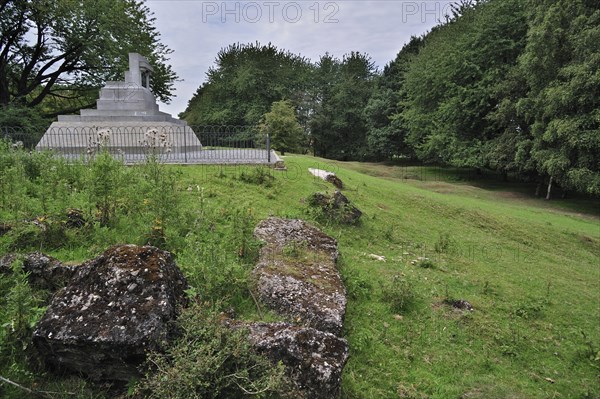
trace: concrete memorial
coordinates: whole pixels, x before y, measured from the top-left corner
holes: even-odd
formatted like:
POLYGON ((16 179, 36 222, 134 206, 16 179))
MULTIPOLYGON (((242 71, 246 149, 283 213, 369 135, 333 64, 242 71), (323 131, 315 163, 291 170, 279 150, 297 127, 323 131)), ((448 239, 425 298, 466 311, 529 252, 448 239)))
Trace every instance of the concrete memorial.
POLYGON ((96 109, 81 109, 79 115, 62 115, 48 129, 36 147, 37 150, 52 149, 67 155, 78 156, 95 150, 101 145, 107 148, 112 153, 118 152, 124 155, 127 160, 135 160, 131 156, 144 154, 151 150, 159 150, 163 153, 171 153, 176 157, 185 152, 199 152, 202 146, 199 140, 187 123, 159 110, 155 97, 150 90, 151 77, 153 69, 146 58, 136 53, 129 53, 129 71, 125 72, 125 81, 110 81, 101 89, 96 109))

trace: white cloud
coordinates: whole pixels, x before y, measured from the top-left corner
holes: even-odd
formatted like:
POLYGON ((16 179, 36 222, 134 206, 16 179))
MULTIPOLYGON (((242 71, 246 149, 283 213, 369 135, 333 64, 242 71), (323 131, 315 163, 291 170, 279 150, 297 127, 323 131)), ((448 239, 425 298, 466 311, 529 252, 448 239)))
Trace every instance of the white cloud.
POLYGON ((264 44, 270 42, 279 48, 316 60, 326 52, 340 58, 351 51, 367 52, 380 69, 392 60, 411 35, 421 35, 437 24, 448 10, 449 1, 364 1, 344 0, 330 1, 308 0, 223 1, 177 0, 148 0, 147 5, 155 14, 157 27, 164 43, 174 50, 170 60, 173 68, 183 81, 176 83, 176 96, 170 105, 161 104, 160 109, 175 115, 184 110, 197 88, 204 82, 208 68, 212 65, 219 50, 235 42, 247 43, 259 41, 264 44))

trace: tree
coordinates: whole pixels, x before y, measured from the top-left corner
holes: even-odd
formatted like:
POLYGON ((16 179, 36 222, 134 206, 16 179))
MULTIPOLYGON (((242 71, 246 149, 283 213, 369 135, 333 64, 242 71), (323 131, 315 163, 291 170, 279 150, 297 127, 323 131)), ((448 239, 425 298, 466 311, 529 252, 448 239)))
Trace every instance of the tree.
POLYGON ((271 111, 265 114, 263 123, 261 125, 261 132, 270 134, 271 138, 271 146, 285 154, 285 152, 294 152, 300 150, 303 143, 303 130, 301 126, 298 122, 294 108, 291 102, 287 100, 283 100, 272 103, 271 111))
MULTIPOLYGON (((490 121, 489 116, 498 110, 503 98, 499 87, 509 78, 509 73, 523 50, 526 37, 526 24, 524 8, 520 0, 490 0, 483 2, 467 2, 447 24, 437 27, 425 37, 422 49, 414 59, 405 75, 405 89, 407 93, 402 114, 398 116, 408 128, 407 142, 414 148, 418 157, 424 161, 439 162, 456 166, 481 168, 491 166, 490 154, 499 149, 494 143, 505 145, 505 141, 496 141, 497 137, 514 124, 498 129, 499 120, 490 121)), ((503 154, 512 147, 502 148, 503 154)))
POLYGON ((564 189, 576 190, 594 195, 600 195, 600 65, 600 10, 595 2, 587 0, 563 0, 557 1, 540 0, 532 2, 527 46, 519 64, 522 73, 530 88, 526 97, 522 98, 519 104, 531 123, 532 141, 530 152, 539 174, 546 177, 548 182, 547 198, 550 199, 552 183, 556 182, 564 189))
POLYGON ((340 78, 340 60, 327 53, 321 56, 315 67, 312 90, 311 90, 313 109, 309 124, 311 143, 313 147, 314 154, 324 157, 330 156, 330 148, 334 147, 337 141, 333 126, 336 110, 333 104, 334 88, 337 85, 340 78))
POLYGON ((309 82, 311 65, 305 58, 278 49, 270 43, 266 45, 256 44, 234 44, 220 50, 217 56, 214 66, 209 69, 206 82, 198 89, 185 110, 180 116, 192 125, 255 125, 259 123, 264 114, 268 112, 273 102, 288 99, 298 108, 303 108, 309 82))
POLYGON ((155 69, 151 89, 161 101, 168 102, 177 76, 167 63, 171 50, 159 41, 160 36, 153 24, 154 20, 150 11, 143 3, 135 0, 101 0, 89 1, 53 0, 5 0, 0 2, 0 106, 15 104, 30 107, 40 106, 52 98, 59 99, 56 107, 46 104, 46 110, 53 114, 73 112, 82 107, 94 105, 97 90, 105 81, 119 79, 127 68, 129 52, 138 52, 147 57, 155 69))
POLYGON ((374 91, 365 109, 365 116, 367 127, 367 140, 370 155, 377 160, 388 159, 402 155, 412 155, 412 151, 405 143, 405 137, 408 129, 403 125, 402 119, 397 116, 402 113, 402 104, 406 99, 406 92, 404 88, 404 76, 412 60, 417 54, 423 43, 423 38, 413 36, 410 40, 401 50, 393 61, 386 65, 381 76, 377 78, 374 91))
POLYGON ((366 123, 364 115, 364 110, 373 91, 376 70, 373 62, 367 54, 355 52, 345 55, 341 62, 327 54, 323 56, 317 65, 315 75, 317 98, 315 109, 310 126, 311 134, 317 155, 335 159, 350 160, 360 160, 368 156, 366 137, 366 123))
POLYGON ((15 142, 22 142, 26 149, 33 148, 38 142, 51 123, 51 120, 42 117, 36 109, 15 105, 8 105, 10 106, 0 107, 0 139, 9 139, 15 142))

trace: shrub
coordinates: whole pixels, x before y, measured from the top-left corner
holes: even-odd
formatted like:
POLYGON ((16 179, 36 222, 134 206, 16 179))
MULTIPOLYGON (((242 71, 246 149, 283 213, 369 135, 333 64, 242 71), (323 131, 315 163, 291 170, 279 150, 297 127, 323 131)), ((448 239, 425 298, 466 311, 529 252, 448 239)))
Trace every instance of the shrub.
POLYGON ((7 275, 0 274, 0 290, 3 294, 0 298, 0 354, 2 359, 23 360, 24 354, 28 352, 31 341, 31 334, 34 326, 45 310, 41 305, 41 301, 37 294, 29 287, 27 274, 23 272, 22 261, 18 260, 12 264, 12 272, 7 275))
POLYGON ((359 269, 354 268, 344 267, 342 270, 342 276, 348 297, 354 300, 369 299, 371 294, 372 289, 371 278, 359 269))
POLYGON ((158 157, 149 156, 143 164, 134 168, 129 180, 133 182, 133 187, 129 190, 128 201, 129 208, 138 210, 141 217, 144 221, 147 231, 145 235, 145 242, 170 251, 174 244, 167 238, 173 238, 176 234, 168 234, 174 229, 185 224, 182 220, 182 205, 180 192, 177 188, 178 173, 167 168, 160 161, 158 157))
POLYGON ((182 333, 180 337, 164 354, 152 353, 149 357, 149 364, 152 370, 138 384, 135 390, 137 395, 147 398, 234 398, 250 396, 266 398, 285 394, 289 389, 289 384, 285 378, 282 364, 273 365, 271 361, 255 352, 247 338, 247 332, 243 329, 234 329, 223 324, 219 314, 205 306, 195 302, 189 309, 183 311, 178 321, 182 333))
POLYGON ((214 244, 201 244, 194 235, 189 235, 186 239, 186 246, 179 256, 179 264, 190 284, 204 299, 213 300, 219 300, 230 303, 240 302, 248 293, 248 279, 249 269, 240 263, 232 256, 227 256, 220 247, 214 244), (195 242, 199 247, 189 246, 195 242))
POLYGON ((220 213, 222 209, 216 210, 207 207, 204 211, 202 216, 196 220, 191 231, 186 234, 182 250, 178 254, 178 263, 192 287, 199 293, 204 300, 214 301, 218 300, 230 306, 235 306, 243 302, 248 295, 250 264, 254 264, 258 255, 259 243, 252 235, 253 230, 256 223, 251 209, 234 208, 224 215, 220 213))
POLYGON ((89 180, 90 184, 89 191, 89 197, 90 203, 95 204, 101 226, 107 226, 115 218, 118 205, 125 182, 126 171, 123 162, 116 160, 105 149, 91 160, 89 166, 89 180))
POLYGON ((418 259, 417 264, 419 267, 428 269, 429 268, 434 268, 435 264, 434 263, 431 259, 425 257, 421 257, 423 258, 418 259))
POLYGON ((543 317, 547 302, 542 299, 530 299, 528 300, 520 301, 517 305, 511 312, 516 316, 526 320, 530 320, 539 319, 543 317))
POLYGON ((440 253, 444 253, 448 251, 451 247, 452 243, 452 241, 449 233, 445 232, 446 233, 440 233, 439 235, 438 240, 434 245, 435 252, 440 253))
POLYGON ((236 249, 238 257, 251 263, 255 263, 258 258, 258 254, 260 246, 260 242, 253 237, 253 232, 257 222, 254 216, 253 210, 251 208, 245 209, 236 208, 232 214, 233 221, 232 242, 236 249))
POLYGON ((407 311, 414 303, 416 299, 416 294, 412 282, 400 275, 394 275, 389 283, 383 285, 383 299, 388 302, 393 312, 398 312, 407 311))

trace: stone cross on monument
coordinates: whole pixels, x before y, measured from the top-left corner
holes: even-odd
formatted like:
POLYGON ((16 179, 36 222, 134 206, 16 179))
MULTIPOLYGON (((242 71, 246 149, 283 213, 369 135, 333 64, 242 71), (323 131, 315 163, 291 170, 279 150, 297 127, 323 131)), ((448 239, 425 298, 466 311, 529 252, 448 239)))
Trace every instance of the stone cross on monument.
POLYGON ((185 123, 164 112, 160 112, 155 97, 150 89, 150 81, 153 69, 146 58, 137 53, 129 53, 129 70, 125 72, 125 81, 108 81, 100 92, 100 97, 96 102, 96 109, 86 109, 80 110, 80 116, 62 115, 58 117, 58 122, 91 121, 107 122, 116 121, 132 121, 132 118, 142 121, 139 117, 144 117, 143 121, 169 122, 181 125, 185 123))
POLYGON ((146 58, 136 53, 129 53, 129 71, 125 72, 125 82, 134 84, 150 89, 150 79, 153 69, 149 63, 146 58))

